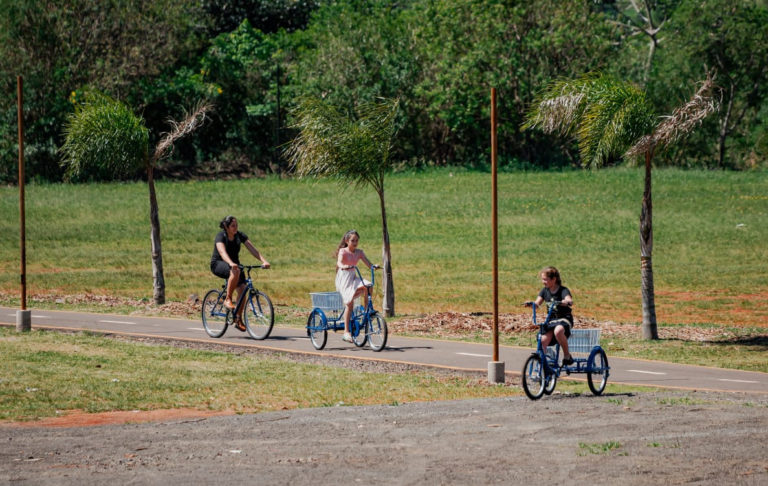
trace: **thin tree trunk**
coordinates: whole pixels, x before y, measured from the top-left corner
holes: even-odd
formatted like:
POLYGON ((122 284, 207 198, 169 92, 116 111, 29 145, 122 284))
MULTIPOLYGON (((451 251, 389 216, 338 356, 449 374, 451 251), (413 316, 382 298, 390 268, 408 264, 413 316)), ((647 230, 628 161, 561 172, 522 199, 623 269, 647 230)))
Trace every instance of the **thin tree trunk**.
POLYGON ((640 222, 641 266, 642 290, 642 331, 644 339, 658 339, 655 305, 654 285, 652 263, 653 232, 652 227, 652 190, 651 166, 652 150, 645 153, 645 181, 640 222))
POLYGON ((734 93, 734 84, 731 80, 729 98, 726 111, 723 118, 720 121, 720 127, 718 139, 718 168, 722 170, 725 166, 726 139, 729 133, 728 127, 733 109, 734 93))
POLYGON ((393 317, 395 314, 395 298, 392 269, 390 245, 385 204, 384 190, 382 186, 378 193, 380 198, 380 202, 382 219, 382 237, 383 241, 382 254, 383 282, 384 295, 383 298, 383 310, 386 317, 393 317))
POLYGON ((649 51, 645 66, 644 68, 643 85, 647 86, 650 76, 650 72, 652 68, 652 64, 655 53, 657 46, 657 41, 655 35, 651 35, 651 39, 649 45, 649 51))
POLYGON ((150 165, 148 169, 148 179, 150 207, 151 241, 151 249, 153 280, 154 300, 156 305, 163 305, 165 302, 165 286, 163 270, 160 230, 159 213, 153 174, 153 167, 150 165))

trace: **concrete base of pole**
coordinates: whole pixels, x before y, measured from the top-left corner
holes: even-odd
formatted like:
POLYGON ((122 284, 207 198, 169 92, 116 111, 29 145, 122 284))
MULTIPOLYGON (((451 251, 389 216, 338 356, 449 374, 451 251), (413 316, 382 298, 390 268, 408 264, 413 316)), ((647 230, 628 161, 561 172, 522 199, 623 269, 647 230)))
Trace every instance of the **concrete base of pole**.
POLYGON ((501 384, 505 383, 505 363, 500 361, 489 361, 488 364, 488 382, 492 384, 501 384))
POLYGON ((16 330, 20 332, 26 332, 31 330, 31 310, 18 310, 16 314, 16 330))

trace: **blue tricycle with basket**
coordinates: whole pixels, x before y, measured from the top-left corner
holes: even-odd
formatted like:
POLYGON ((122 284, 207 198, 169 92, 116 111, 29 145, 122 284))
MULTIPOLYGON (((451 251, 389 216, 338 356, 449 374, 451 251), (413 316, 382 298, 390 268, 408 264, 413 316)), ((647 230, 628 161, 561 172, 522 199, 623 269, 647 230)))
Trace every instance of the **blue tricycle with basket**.
MULTIPOLYGON (((374 280, 374 266, 371 270, 371 278, 370 283, 366 282, 367 291, 364 297, 365 305, 361 305, 358 299, 355 303, 353 313, 350 317, 350 331, 354 344, 358 347, 363 347, 367 342, 373 351, 379 352, 387 345, 388 331, 386 320, 373 307, 371 292, 374 280)), ((346 309, 341 296, 338 292, 316 292, 310 294, 313 308, 308 319, 306 329, 313 345, 317 350, 321 350, 326 346, 328 330, 339 331, 344 331, 344 313, 346 309)), ((359 268, 355 267, 357 274, 362 279, 359 268)))
POLYGON ((533 324, 539 326, 539 331, 537 337, 537 350, 528 357, 523 368, 522 377, 522 385, 527 396, 533 400, 539 399, 543 394, 550 395, 554 390, 560 374, 583 373, 587 374, 588 385, 593 394, 600 395, 606 387, 610 369, 606 353, 599 344, 600 336, 600 329, 573 329, 568 340, 568 346, 574 361, 572 365, 565 365, 559 364, 560 347, 555 340, 549 345, 546 354, 542 349, 541 339, 546 332, 547 325, 553 315, 553 310, 561 303, 555 300, 547 303, 549 307, 546 319, 540 323, 536 323, 536 304, 532 302, 525 304, 532 306, 533 324))

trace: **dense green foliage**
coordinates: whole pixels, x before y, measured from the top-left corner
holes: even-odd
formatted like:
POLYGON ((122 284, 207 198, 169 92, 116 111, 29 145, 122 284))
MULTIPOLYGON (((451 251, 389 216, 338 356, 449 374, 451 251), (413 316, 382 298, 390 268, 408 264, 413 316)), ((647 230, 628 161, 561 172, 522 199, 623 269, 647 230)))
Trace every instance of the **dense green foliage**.
POLYGON ((722 109, 687 139, 654 162, 689 167, 748 168, 765 167, 768 150, 768 84, 763 82, 768 72, 768 3, 764 0, 649 0, 641 3, 624 0, 470 0, 466 1, 414 0, 410 2, 345 0, 183 0, 74 0, 66 3, 25 0, 0 0, 0 183, 16 180, 16 75, 24 76, 27 175, 32 179, 56 181, 64 176, 60 160, 64 121, 75 108, 71 100, 95 88, 125 103, 144 118, 152 139, 165 129, 165 117, 180 117, 182 109, 207 96, 218 106, 212 122, 174 152, 174 156, 159 167, 159 174, 247 174, 288 170, 288 162, 279 156, 279 147, 293 137, 287 113, 305 96, 323 97, 344 111, 379 97, 399 98, 398 135, 392 157, 401 167, 450 164, 484 167, 488 163, 489 89, 496 86, 499 94, 499 151, 503 167, 582 166, 574 145, 539 132, 520 130, 524 115, 537 93, 552 81, 602 70, 640 86, 658 113, 667 113, 690 97, 709 69, 715 69, 722 94, 722 109))
POLYGON ((80 180, 84 178, 96 180, 117 180, 133 178, 148 162, 148 131, 142 120, 121 103, 102 95, 88 95, 88 102, 77 108, 75 113, 70 116, 65 125, 65 142, 61 149, 64 164, 67 168, 66 177, 71 180, 80 180))

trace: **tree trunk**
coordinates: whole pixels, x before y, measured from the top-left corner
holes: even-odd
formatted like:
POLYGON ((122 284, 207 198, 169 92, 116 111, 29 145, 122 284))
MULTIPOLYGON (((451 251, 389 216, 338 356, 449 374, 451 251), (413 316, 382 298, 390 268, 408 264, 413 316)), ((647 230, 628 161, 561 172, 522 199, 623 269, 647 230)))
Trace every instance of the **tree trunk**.
POLYGON ((729 133, 728 127, 733 109, 734 84, 731 80, 729 94, 729 98, 724 116, 721 118, 718 137, 718 168, 722 170, 725 166, 726 139, 729 133))
POLYGON ((384 294, 383 299, 383 310, 386 317, 393 317, 395 314, 395 298, 392 269, 390 245, 385 204, 384 190, 382 186, 378 193, 380 198, 380 202, 382 219, 382 233, 383 245, 382 249, 383 287, 384 294))
POLYGON ((150 206, 151 243, 154 301, 156 305, 163 305, 165 302, 165 286, 163 270, 160 230, 159 214, 153 175, 153 168, 150 164, 148 168, 148 179, 150 206))
POLYGON ((642 331, 644 339, 658 339, 656 316, 652 262, 652 252, 653 242, 652 221, 651 162, 652 150, 645 153, 645 181, 640 222, 641 266, 642 290, 642 331))

